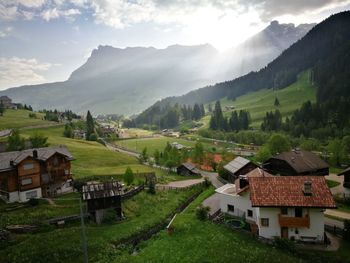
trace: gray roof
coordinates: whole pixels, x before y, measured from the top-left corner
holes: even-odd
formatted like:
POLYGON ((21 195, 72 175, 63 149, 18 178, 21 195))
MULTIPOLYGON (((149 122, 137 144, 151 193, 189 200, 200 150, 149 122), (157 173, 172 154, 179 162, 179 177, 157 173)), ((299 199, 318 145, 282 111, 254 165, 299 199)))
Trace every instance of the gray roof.
POLYGON ((348 167, 348 168, 344 170, 338 174, 339 176, 344 175, 349 173, 350 175, 350 167, 348 167))
POLYGON ((12 129, 4 129, 6 130, 1 130, 0 133, 0 137, 3 137, 11 135, 12 131, 12 129))
POLYGON ((238 156, 233 160, 231 162, 224 166, 224 169, 234 174, 245 166, 249 163, 250 163, 250 160, 246 159, 242 157, 238 156))
POLYGON ((117 181, 111 181, 113 182, 98 183, 88 184, 83 186, 82 188, 82 192, 83 200, 89 200, 117 196, 123 194, 122 185, 117 181))
POLYGON ((317 155, 314 153, 307 151, 301 150, 297 149, 299 150, 293 150, 288 152, 284 152, 273 157, 270 159, 277 159, 282 160, 288 163, 296 172, 301 173, 309 171, 315 171, 321 169, 329 168, 329 165, 317 155))
POLYGON ((38 154, 38 159, 42 161, 46 161, 48 159, 53 155, 56 153, 62 154, 62 155, 66 156, 69 160, 73 160, 73 156, 70 153, 66 147, 67 146, 62 146, 54 147, 49 147, 33 149, 29 149, 21 151, 6 152, 0 153, 0 170, 8 170, 13 168, 14 167, 10 165, 12 161, 14 165, 17 165, 22 161, 28 157, 33 157, 33 151, 36 150, 38 154))

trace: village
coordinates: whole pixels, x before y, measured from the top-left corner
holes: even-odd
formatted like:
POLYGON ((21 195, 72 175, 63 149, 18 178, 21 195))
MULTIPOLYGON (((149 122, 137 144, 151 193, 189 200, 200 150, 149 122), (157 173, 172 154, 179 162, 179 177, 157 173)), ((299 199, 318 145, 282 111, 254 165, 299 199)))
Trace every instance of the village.
MULTIPOLYGON (((306 260, 313 256, 321 262, 330 254, 337 263, 341 256, 332 253, 347 249, 349 220, 348 203, 350 195, 350 168, 345 167, 337 172, 317 153, 296 148, 276 154, 262 163, 254 158, 259 147, 251 144, 234 146, 231 142, 192 139, 191 135, 165 130, 155 133, 143 130, 121 128, 113 122, 94 120, 94 131, 99 134, 97 140, 89 141, 88 119, 83 116, 75 120, 54 123, 40 118, 36 123, 14 129, 7 125, 2 128, 0 162, 0 258, 7 262, 26 262, 20 256, 31 248, 31 258, 41 258, 43 245, 34 240, 39 236, 55 247, 73 233, 71 247, 63 246, 62 251, 52 262, 77 262, 73 259, 95 262, 104 258, 109 262, 142 261, 159 250, 151 246, 157 244, 165 249, 175 240, 182 240, 192 234, 199 236, 202 243, 207 235, 220 235, 227 239, 227 248, 237 247, 243 240, 260 251, 250 259, 256 257, 273 247, 276 251, 266 258, 277 257, 294 263, 294 254, 306 260), (22 138, 24 147, 17 150, 7 150, 15 137, 22 138), (67 125, 75 125, 71 136, 66 136, 67 125), (208 231, 200 234, 197 229, 202 225, 208 231), (40 139, 48 142, 41 145, 34 143, 40 139)), ((28 114, 27 110, 15 109, 8 105, 3 118, 12 114, 28 114)), ((179 248, 177 256, 183 258, 179 248)))

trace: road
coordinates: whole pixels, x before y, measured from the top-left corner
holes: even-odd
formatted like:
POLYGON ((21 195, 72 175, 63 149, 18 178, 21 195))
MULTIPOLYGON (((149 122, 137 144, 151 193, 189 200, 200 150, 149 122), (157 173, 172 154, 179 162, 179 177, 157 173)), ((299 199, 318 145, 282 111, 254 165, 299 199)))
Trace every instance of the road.
POLYGON ((105 143, 106 147, 110 150, 115 151, 122 153, 138 158, 140 157, 140 154, 135 152, 134 152, 124 149, 117 147, 109 143, 103 139, 101 137, 101 140, 105 143))
POLYGON ((209 172, 201 170, 200 172, 203 177, 208 177, 211 182, 215 188, 218 188, 224 185, 224 184, 217 179, 218 177, 218 173, 213 172, 209 172))

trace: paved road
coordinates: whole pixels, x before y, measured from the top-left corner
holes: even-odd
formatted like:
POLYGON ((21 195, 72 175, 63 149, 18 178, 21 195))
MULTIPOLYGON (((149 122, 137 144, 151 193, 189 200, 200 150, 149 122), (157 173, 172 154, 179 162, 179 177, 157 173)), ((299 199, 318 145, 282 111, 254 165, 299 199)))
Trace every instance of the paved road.
POLYGON ((217 179, 218 175, 218 173, 213 172, 209 172, 201 170, 202 171, 200 171, 203 177, 208 177, 211 182, 215 188, 218 188, 224 185, 224 184, 217 179))
POLYGON ((203 182, 205 180, 202 178, 200 179, 193 179, 185 180, 170 182, 167 184, 160 184, 156 186, 163 187, 179 188, 183 188, 198 184, 203 182))

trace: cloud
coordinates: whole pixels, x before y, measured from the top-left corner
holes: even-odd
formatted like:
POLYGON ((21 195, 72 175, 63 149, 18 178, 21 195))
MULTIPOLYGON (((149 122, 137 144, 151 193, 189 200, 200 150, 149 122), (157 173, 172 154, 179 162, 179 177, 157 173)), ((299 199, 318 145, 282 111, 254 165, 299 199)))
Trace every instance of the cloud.
POLYGON ((13 30, 13 28, 11 27, 6 27, 5 29, 1 30, 0 31, 0 38, 9 36, 10 34, 13 30))
POLYGON ((56 19, 60 17, 63 17, 71 21, 74 21, 75 17, 82 13, 77 9, 71 9, 63 10, 59 10, 56 8, 52 8, 54 9, 50 9, 44 10, 41 14, 41 16, 44 20, 49 21, 53 19, 56 19))
POLYGON ((0 57, 0 89, 2 89, 15 86, 31 84, 37 84, 46 81, 42 73, 48 70, 53 66, 57 66, 56 64, 46 63, 40 63, 36 58, 29 59, 14 57, 10 58, 0 57))

